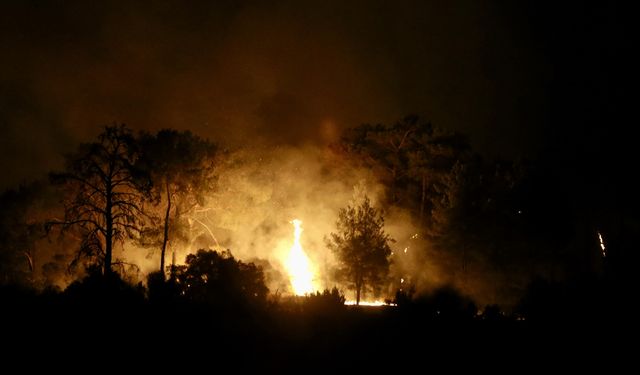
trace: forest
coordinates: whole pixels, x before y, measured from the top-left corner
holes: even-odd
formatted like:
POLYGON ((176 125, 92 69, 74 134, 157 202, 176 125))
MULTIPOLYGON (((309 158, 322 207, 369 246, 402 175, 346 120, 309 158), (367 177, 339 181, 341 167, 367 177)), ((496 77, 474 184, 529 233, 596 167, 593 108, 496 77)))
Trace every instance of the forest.
POLYGON ((636 321, 635 280, 640 231, 635 124, 636 67, 630 30, 637 12, 624 2, 457 1, 157 1, 153 2, 0 0, 0 311, 3 370, 28 371, 41 364, 49 371, 188 371, 341 372, 426 372, 442 362, 447 372, 464 369, 517 372, 538 366, 545 372, 557 368, 556 360, 589 366, 601 360, 610 368, 631 358, 636 321))
MULTIPOLYGON (((49 178, 5 191, 1 197, 1 263, 3 312, 17 320, 27 319, 33 329, 56 330, 56 319, 75 329, 93 325, 109 331, 114 326, 134 327, 148 335, 165 335, 183 320, 193 321, 230 348, 262 357, 261 340, 282 340, 297 354, 297 343, 306 342, 315 352, 326 353, 366 342, 371 334, 389 337, 417 327, 432 333, 463 329, 526 332, 538 325, 604 322, 624 318, 629 264, 622 229, 575 211, 570 193, 550 189, 544 168, 530 161, 485 161, 461 134, 435 127, 414 115, 391 124, 366 124, 347 130, 338 142, 323 148, 231 149, 187 131, 136 132, 125 125, 108 125, 93 142, 78 145, 76 151, 65 156, 65 169, 49 173, 49 178), (350 332, 344 339, 335 337, 337 332, 350 332)), ((302 351, 299 358, 316 355, 302 351)))

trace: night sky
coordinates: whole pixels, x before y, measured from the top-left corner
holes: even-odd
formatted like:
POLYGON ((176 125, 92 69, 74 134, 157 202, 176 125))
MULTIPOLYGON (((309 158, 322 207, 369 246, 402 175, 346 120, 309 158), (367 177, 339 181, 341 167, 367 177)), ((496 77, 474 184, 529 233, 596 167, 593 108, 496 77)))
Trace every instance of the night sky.
POLYGON ((182 1, 129 2, 43 1, 8 1, 0 4, 0 167, 4 172, 0 188, 7 188, 61 166, 63 153, 72 150, 78 142, 93 138, 105 124, 124 123, 136 129, 187 128, 201 135, 232 145, 259 142, 326 144, 335 140, 341 129, 365 123, 390 122, 412 113, 419 114, 439 126, 468 134, 475 149, 490 157, 536 157, 551 150, 562 149, 566 159, 616 149, 607 143, 620 127, 613 124, 626 94, 620 83, 625 80, 617 57, 630 46, 619 18, 624 12, 614 3, 594 6, 579 2, 562 3, 475 1, 439 2, 387 2, 373 1, 271 2, 203 1, 184 6, 182 1))

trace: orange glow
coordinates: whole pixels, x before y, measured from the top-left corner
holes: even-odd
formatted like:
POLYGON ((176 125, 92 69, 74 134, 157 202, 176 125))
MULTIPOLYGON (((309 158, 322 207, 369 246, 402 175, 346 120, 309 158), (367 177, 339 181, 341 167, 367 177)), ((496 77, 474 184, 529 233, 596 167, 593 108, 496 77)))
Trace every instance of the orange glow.
MULTIPOLYGON (((362 306, 397 306, 396 304, 392 303, 385 303, 387 302, 376 300, 378 301, 360 301, 359 305, 362 306)), ((351 306, 352 305, 356 305, 356 301, 354 300, 348 300, 343 304, 351 306)))

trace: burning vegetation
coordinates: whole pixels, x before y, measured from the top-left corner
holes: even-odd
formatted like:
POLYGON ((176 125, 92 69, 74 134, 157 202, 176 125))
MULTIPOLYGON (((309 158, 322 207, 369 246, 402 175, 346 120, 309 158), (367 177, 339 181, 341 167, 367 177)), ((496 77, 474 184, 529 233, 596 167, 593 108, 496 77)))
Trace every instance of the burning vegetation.
POLYGON ((286 268, 290 278, 291 286, 295 295, 303 296, 311 293, 317 290, 318 288, 314 286, 314 277, 313 266, 303 249, 300 241, 302 233, 302 221, 295 219, 291 222, 294 226, 294 241, 285 263, 286 268))
MULTIPOLYGON (((536 270, 548 268, 554 258, 531 249, 554 243, 529 230, 537 218, 522 219, 536 210, 522 193, 527 189, 527 167, 516 163, 488 165, 474 155, 464 137, 432 127, 414 116, 390 125, 364 125, 347 131, 341 141, 329 146, 226 149, 189 132, 163 130, 155 134, 137 133, 124 126, 108 126, 95 142, 80 145, 76 153, 67 156, 66 170, 52 175, 53 184, 40 183, 3 195, 3 232, 6 240, 2 246, 3 281, 42 289, 63 288, 86 277, 116 275, 130 283, 147 285, 152 295, 192 296, 200 301, 222 298, 218 292, 209 295, 208 288, 229 282, 243 298, 276 301, 285 296, 316 299, 314 303, 401 307, 447 286, 479 306, 502 306, 507 311, 517 311, 529 281, 545 275, 536 270)), ((596 232, 601 259, 610 258, 601 233, 596 232)))
POLYGON ((636 115, 633 49, 624 20, 638 17, 620 2, 386 1, 156 1, 152 2, 1 0, 0 11, 0 188, 0 239, 0 308, 5 370, 39 364, 107 370, 111 363, 126 371, 135 360, 165 370, 203 361, 197 370, 270 373, 343 371, 405 373, 433 369, 433 358, 455 358, 446 366, 481 363, 464 351, 497 361, 487 368, 503 367, 513 352, 531 354, 532 359, 514 361, 513 370, 547 357, 577 353, 590 360, 605 359, 609 370, 620 361, 602 354, 625 341, 613 336, 629 330, 637 320, 634 300, 640 238, 636 143, 632 120, 636 115), (22 359, 18 367, 5 360, 22 359))

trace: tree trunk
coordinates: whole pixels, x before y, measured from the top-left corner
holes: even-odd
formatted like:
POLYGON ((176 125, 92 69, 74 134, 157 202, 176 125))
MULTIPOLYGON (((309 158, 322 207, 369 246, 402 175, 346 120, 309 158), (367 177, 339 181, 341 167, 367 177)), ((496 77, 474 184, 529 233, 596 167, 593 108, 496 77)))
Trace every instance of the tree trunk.
POLYGON ((463 274, 462 281, 463 289, 464 293, 467 293, 467 276, 468 267, 467 254, 467 250, 465 245, 463 245, 462 248, 462 268, 463 274))
POLYGON ((426 197, 426 176, 424 172, 422 175, 422 193, 421 197, 420 218, 420 224, 423 225, 424 223, 424 213, 426 197))
POLYGON ((176 267, 176 254, 175 247, 172 252, 172 261, 170 271, 170 280, 175 281, 176 267))
POLYGON ((359 271, 356 277, 356 305, 359 306, 359 304, 361 296, 361 291, 363 283, 362 277, 359 271))
POLYGON ((113 201, 112 192, 110 187, 108 187, 106 194, 105 221, 106 223, 105 238, 105 251, 104 270, 103 272, 105 276, 110 275, 112 271, 112 257, 113 235, 113 201))
POLYGON ((167 247, 169 232, 169 225, 171 205, 171 199, 170 186, 168 180, 165 180, 166 184, 167 204, 164 223, 164 229, 163 242, 161 252, 160 271, 164 280, 165 261, 166 247, 167 247))

